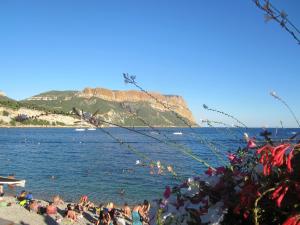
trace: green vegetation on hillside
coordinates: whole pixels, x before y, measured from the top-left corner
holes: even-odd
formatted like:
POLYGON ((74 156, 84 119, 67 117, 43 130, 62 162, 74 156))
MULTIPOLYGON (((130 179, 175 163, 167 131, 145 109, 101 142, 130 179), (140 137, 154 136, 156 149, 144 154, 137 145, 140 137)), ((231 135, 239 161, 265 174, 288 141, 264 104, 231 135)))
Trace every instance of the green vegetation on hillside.
POLYGON ((3 117, 4 116, 9 116, 9 112, 5 110, 2 112, 3 117))
MULTIPOLYGON (((175 114, 169 111, 161 111, 152 107, 149 102, 119 102, 107 101, 96 97, 86 98, 80 97, 77 95, 78 91, 50 91, 34 96, 35 99, 30 99, 18 101, 5 97, 0 98, 0 105, 8 108, 16 110, 22 107, 30 109, 43 111, 47 113, 61 114, 66 115, 71 115, 73 107, 91 113, 98 111, 98 115, 102 120, 109 121, 113 123, 125 126, 144 126, 148 125, 155 126, 186 126, 181 120, 177 118, 175 114), (40 97, 49 98, 48 100, 37 99, 40 97)), ((66 124, 55 121, 53 121, 46 123, 45 121, 29 119, 23 122, 24 125, 56 125, 63 126, 66 124)), ((14 126, 13 120, 10 124, 14 126)))
POLYGON ((20 108, 20 104, 19 102, 9 98, 5 96, 0 96, 0 106, 3 106, 8 108, 13 109, 15 110, 20 108))
POLYGON ((14 119, 13 118, 10 122, 10 125, 15 126, 19 124, 22 125, 26 125, 43 126, 48 126, 52 124, 49 121, 40 119, 30 119, 22 121, 17 121, 14 119))
POLYGON ((50 125, 50 122, 46 120, 36 119, 28 119, 30 120, 25 120, 21 122, 21 124, 26 125, 35 125, 42 126, 46 126, 50 125))

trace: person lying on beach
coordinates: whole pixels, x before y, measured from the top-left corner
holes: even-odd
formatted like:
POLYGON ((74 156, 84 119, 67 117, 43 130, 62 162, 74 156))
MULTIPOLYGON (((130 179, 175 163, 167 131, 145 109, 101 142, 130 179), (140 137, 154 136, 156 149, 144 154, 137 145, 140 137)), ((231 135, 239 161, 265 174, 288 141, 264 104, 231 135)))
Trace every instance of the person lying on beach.
POLYGON ((29 211, 37 213, 39 213, 39 210, 40 206, 36 200, 31 200, 33 201, 30 201, 28 209, 29 209, 29 211))
POLYGON ((112 202, 111 202, 107 204, 105 208, 104 209, 102 204, 99 206, 100 208, 99 218, 95 224, 98 225, 111 225, 115 224, 114 222, 116 219, 115 215, 116 211, 112 202))
POLYGON ((114 203, 113 202, 109 202, 106 206, 106 207, 108 210, 108 212, 110 216, 112 222, 113 224, 116 220, 116 210, 114 206, 114 203))
POLYGON ((30 193, 29 191, 25 197, 26 200, 29 201, 33 200, 33 196, 31 192, 30 193))
POLYGON ((95 207, 95 214, 99 216, 101 211, 103 211, 104 206, 101 202, 98 207, 95 207))
POLYGON ((85 211, 91 209, 95 208, 94 207, 94 204, 88 200, 88 196, 85 195, 81 197, 79 203, 77 205, 78 209, 80 212, 85 211))
POLYGON ((40 203, 40 202, 36 200, 31 200, 26 207, 30 212, 34 212, 38 214, 43 215, 45 212, 46 214, 46 207, 44 207, 38 203, 40 203))
POLYGON ((76 212, 74 211, 74 207, 70 204, 68 204, 67 207, 67 213, 66 217, 72 221, 72 222, 76 222, 78 218, 76 212))
POLYGON ((98 212, 99 216, 97 222, 94 224, 99 225, 102 223, 104 212, 104 205, 102 204, 100 204, 98 208, 99 208, 99 214, 98 212))
POLYGON ((53 197, 53 204, 56 206, 63 204, 64 204, 64 202, 62 198, 58 195, 57 195, 53 197))
POLYGON ((16 196, 17 200, 21 202, 21 201, 25 200, 28 193, 24 190, 23 191, 22 190, 20 194, 16 196))
POLYGON ((46 208, 46 213, 49 215, 56 215, 57 213, 57 208, 54 204, 53 202, 50 202, 48 206, 46 208))
POLYGON ((123 208, 119 209, 120 208, 115 208, 115 213, 114 217, 115 216, 113 220, 113 224, 120 225, 127 225, 131 224, 131 213, 130 209, 127 205, 128 209, 126 209, 127 213, 126 211, 126 215, 125 216, 124 210, 123 208), (129 209, 129 211, 127 211, 127 210, 129 209), (130 217, 129 215, 130 213, 130 217))
POLYGON ((103 218, 101 222, 100 220, 100 225, 113 225, 113 223, 111 219, 111 217, 107 208, 104 208, 103 213, 103 218))

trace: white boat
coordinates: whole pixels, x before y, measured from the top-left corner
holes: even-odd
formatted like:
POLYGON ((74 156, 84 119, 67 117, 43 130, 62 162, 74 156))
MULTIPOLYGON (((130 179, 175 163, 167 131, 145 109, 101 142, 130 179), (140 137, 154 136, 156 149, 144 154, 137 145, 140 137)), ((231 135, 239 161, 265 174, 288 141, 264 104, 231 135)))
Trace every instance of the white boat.
POLYGON ((182 135, 184 133, 180 132, 173 132, 174 135, 182 135))
POLYGON ((85 131, 85 128, 76 128, 75 131, 85 131))
POLYGON ((84 131, 87 129, 83 128, 82 127, 82 116, 81 114, 80 127, 81 128, 76 128, 75 131, 84 131))
POLYGON ((91 131, 95 131, 97 129, 95 128, 88 128, 87 130, 91 131))
POLYGON ((2 177, 0 177, 0 183, 1 185, 5 184, 10 185, 14 185, 22 187, 25 187, 25 182, 27 181, 23 180, 20 180, 12 178, 2 177))

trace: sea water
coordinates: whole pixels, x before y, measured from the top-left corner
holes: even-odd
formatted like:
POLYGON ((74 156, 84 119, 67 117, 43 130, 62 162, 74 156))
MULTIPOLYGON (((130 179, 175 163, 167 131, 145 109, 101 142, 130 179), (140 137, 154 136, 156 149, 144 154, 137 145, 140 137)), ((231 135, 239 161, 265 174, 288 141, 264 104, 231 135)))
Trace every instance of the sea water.
MULTIPOLYGON (((66 201, 78 201, 81 195, 87 194, 94 202, 105 202, 112 201, 118 204, 128 203, 133 204, 148 199, 155 199, 160 198, 166 185, 175 185, 187 178, 201 174, 206 170, 205 166, 191 157, 191 155, 206 161, 213 166, 221 166, 228 162, 226 158, 227 152, 234 152, 239 146, 244 147, 243 133, 248 132, 250 137, 254 136, 258 137, 262 129, 212 128, 163 128, 154 130, 143 128, 134 128, 138 133, 119 128, 105 128, 106 133, 101 130, 78 132, 70 128, 1 128, 0 133, 0 175, 5 176, 13 174, 18 178, 27 180, 25 190, 31 191, 36 198, 50 199, 54 194, 60 194, 66 201), (165 169, 163 174, 157 174, 157 168, 154 169, 155 174, 151 174, 150 161, 156 166, 158 160, 165 169), (168 173, 166 169, 168 165, 172 166, 177 176, 168 173), (107 132, 114 137, 109 136, 107 132)), ((292 136, 294 131, 298 133, 299 129, 271 129, 274 138, 283 138, 292 136)), ((9 192, 16 192, 21 190, 20 188, 9 192)))

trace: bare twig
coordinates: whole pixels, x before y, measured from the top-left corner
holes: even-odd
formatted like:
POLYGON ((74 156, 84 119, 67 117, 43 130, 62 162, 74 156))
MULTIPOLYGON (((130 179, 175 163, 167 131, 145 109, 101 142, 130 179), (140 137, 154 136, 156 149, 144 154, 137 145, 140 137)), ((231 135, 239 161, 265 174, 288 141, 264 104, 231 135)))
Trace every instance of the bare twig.
POLYGON ((279 96, 278 96, 276 92, 272 91, 271 93, 270 91, 270 95, 281 102, 281 103, 285 105, 293 117, 297 123, 297 124, 300 129, 300 124, 298 119, 297 118, 295 114, 291 108, 286 102, 286 101, 279 96))
POLYGON ((224 115, 233 119, 237 122, 242 125, 246 128, 248 128, 247 125, 246 125, 235 117, 227 113, 216 109, 210 108, 205 104, 203 104, 203 108, 207 110, 219 113, 224 115))
POLYGON ((258 0, 253 0, 257 7, 266 13, 265 15, 266 21, 273 20, 275 21, 283 28, 296 40, 298 44, 300 44, 300 40, 299 36, 300 32, 298 28, 287 18, 288 15, 282 9, 281 11, 279 10, 267 0, 262 0, 264 1, 258 0))
MULTIPOLYGON (((193 127, 191 123, 176 112, 167 104, 163 102, 147 91, 140 86, 136 81, 136 76, 132 75, 130 75, 127 73, 123 73, 124 81, 127 85, 128 83, 133 85, 139 89, 153 99, 162 106, 176 116, 176 118, 183 122, 185 125, 193 131, 193 127)), ((197 142, 198 140, 200 144, 204 144, 207 145, 210 150, 215 154, 217 158, 225 164, 227 164, 226 163, 223 158, 219 155, 220 152, 215 145, 214 145, 205 139, 201 137, 197 136, 197 142)))

